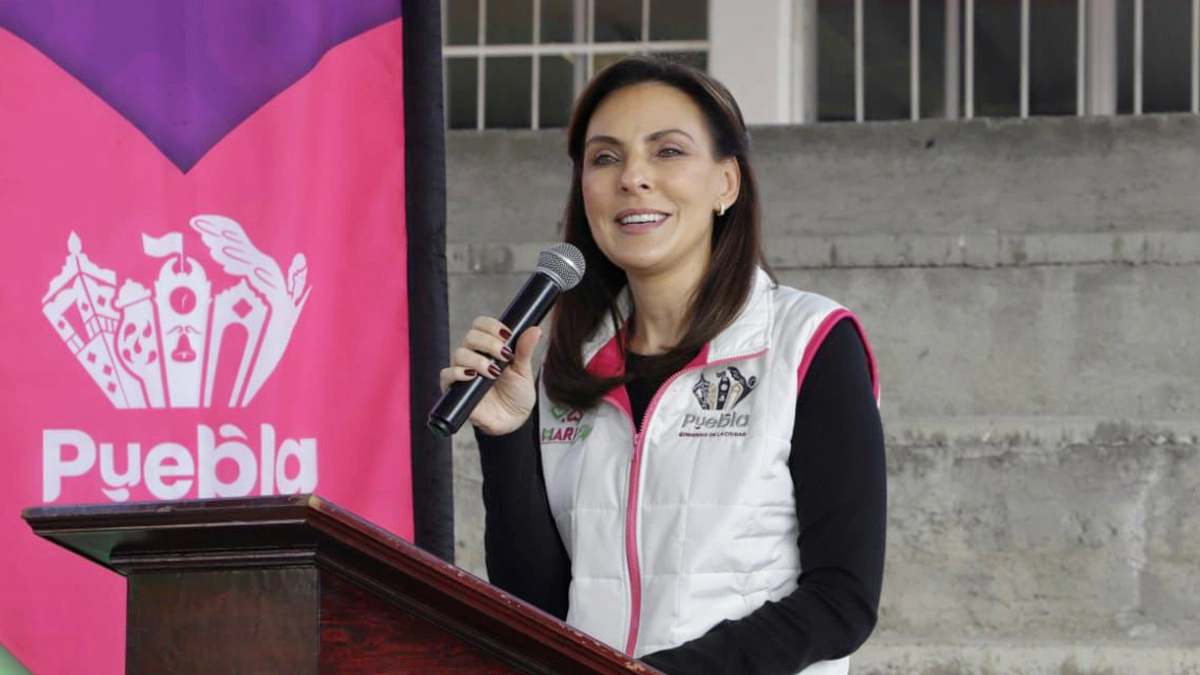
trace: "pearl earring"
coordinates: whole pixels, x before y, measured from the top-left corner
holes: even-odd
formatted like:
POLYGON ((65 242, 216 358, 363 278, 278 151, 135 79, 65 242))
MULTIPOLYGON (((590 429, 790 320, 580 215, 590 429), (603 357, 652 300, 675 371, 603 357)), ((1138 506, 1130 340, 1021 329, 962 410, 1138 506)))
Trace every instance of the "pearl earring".
POLYGON ((726 209, 724 203, 719 201, 718 203, 718 207, 717 216, 724 216, 726 209))

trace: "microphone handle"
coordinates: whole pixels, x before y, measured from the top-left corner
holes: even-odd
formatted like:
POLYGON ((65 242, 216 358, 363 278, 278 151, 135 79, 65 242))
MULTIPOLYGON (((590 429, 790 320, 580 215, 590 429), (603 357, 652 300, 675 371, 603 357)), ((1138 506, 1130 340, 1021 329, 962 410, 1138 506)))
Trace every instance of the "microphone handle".
MULTIPOLYGON (((521 334, 528 328, 539 324, 550 310, 561 291, 557 283, 544 273, 534 272, 500 317, 500 321, 513 332, 506 344, 512 348, 521 334)), ((473 410, 495 382, 478 373, 472 380, 454 382, 441 396, 429 414, 427 427, 436 434, 448 437, 457 432, 468 418, 473 410)), ((489 356, 489 360, 502 370, 506 367, 506 363, 489 356)))

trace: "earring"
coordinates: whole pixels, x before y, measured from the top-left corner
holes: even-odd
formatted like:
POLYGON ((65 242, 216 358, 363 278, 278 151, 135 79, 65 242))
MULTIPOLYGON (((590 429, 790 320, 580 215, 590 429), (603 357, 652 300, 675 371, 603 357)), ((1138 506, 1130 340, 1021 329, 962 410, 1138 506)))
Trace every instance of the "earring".
POLYGON ((718 206, 717 214, 720 218, 720 216, 724 216, 726 209, 724 203, 719 201, 718 206))

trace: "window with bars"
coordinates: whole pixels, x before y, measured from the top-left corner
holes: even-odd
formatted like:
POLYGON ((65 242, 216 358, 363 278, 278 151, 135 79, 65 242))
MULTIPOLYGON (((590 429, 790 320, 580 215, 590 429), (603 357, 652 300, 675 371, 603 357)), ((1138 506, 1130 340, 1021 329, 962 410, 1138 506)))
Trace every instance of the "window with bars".
POLYGON ((818 121, 905 119, 1168 112, 1200 112, 1200 0, 819 0, 810 11, 817 25, 815 101, 818 121))
POLYGON ((664 52, 706 68, 709 45, 707 40, 708 0, 442 0, 446 123, 452 129, 565 127, 574 98, 595 71, 617 57, 636 51, 664 52))
POLYGON ((447 124, 452 129, 565 127, 571 104, 592 73, 611 60, 635 50, 672 53, 704 68, 715 61, 723 76, 745 88, 772 88, 777 81, 761 73, 782 70, 792 83, 790 114, 770 96, 746 97, 764 109, 745 111, 762 123, 1101 114, 1200 111, 1200 0, 785 0, 677 0, 443 0, 447 124), (744 21, 773 48, 750 51, 785 60, 778 64, 752 63, 746 53, 747 29, 729 31, 723 22, 709 31, 710 12, 722 21, 744 21), (793 23, 792 32, 768 30, 780 21, 793 23))

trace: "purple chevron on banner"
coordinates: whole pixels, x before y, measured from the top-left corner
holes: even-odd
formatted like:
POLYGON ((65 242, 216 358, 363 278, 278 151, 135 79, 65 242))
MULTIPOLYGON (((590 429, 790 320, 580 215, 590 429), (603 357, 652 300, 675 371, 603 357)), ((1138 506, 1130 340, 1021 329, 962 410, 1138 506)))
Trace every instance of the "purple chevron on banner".
POLYGON ((70 73, 132 123, 181 170, 187 172, 208 150, 269 100, 304 76, 329 49, 355 36, 401 16, 401 0, 74 0, 0 0, 0 27, 29 43, 70 73))

